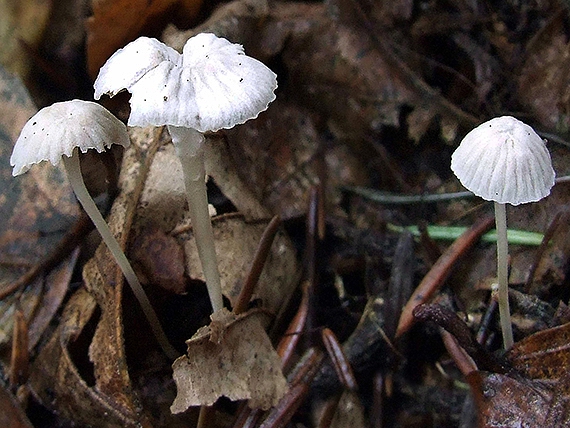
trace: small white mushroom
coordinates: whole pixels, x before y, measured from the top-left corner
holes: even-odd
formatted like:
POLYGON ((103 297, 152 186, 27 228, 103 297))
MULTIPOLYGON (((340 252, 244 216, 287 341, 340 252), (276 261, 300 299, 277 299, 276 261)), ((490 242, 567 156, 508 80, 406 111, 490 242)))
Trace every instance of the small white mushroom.
POLYGON ((214 312, 224 307, 211 224, 208 211, 203 152, 204 137, 203 132, 229 128, 257 117, 275 98, 274 92, 277 87, 276 75, 260 61, 245 55, 242 46, 208 33, 203 33, 190 38, 185 45, 182 54, 154 39, 140 37, 112 55, 102 68, 94 84, 96 100, 104 94, 113 96, 125 88, 132 94, 130 101, 131 111, 128 126, 167 126, 182 164, 192 224, 212 306, 214 312))
POLYGON ((467 134, 453 154, 451 160, 451 169, 466 188, 486 200, 494 201, 497 235, 497 254, 498 298, 504 347, 508 349, 512 346, 513 340, 508 298, 508 250, 506 212, 505 204, 517 205, 537 201, 549 195, 555 180, 555 173, 552 166, 550 155, 543 141, 530 126, 510 116, 504 116, 489 120, 475 128, 467 134))
POLYGON ((63 162, 71 185, 80 203, 93 222, 115 259, 143 310, 160 345, 169 357, 175 358, 179 355, 170 344, 163 331, 157 316, 129 262, 87 190, 82 177, 79 160, 79 151, 86 153, 90 148, 102 152, 113 144, 118 144, 128 148, 130 141, 125 125, 103 107, 96 103, 79 100, 73 100, 54 104, 39 111, 24 126, 16 142, 9 162, 13 167, 13 176, 17 176, 29 170, 32 165, 48 160, 55 166, 63 162))

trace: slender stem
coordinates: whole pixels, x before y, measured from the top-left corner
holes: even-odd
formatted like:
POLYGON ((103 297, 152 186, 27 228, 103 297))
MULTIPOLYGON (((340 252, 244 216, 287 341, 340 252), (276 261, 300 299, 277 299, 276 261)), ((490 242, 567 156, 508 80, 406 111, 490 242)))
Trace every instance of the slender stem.
POLYGON ((497 234, 497 266, 498 288, 498 298, 500 321, 502 331, 504 348, 508 349, 514 344, 510 315, 508 292, 508 249, 507 232, 506 205, 494 202, 495 214, 495 219, 497 234))
POLYGON ((202 133, 190 128, 167 126, 177 153, 181 161, 189 206, 189 211, 197 247, 212 307, 214 312, 223 308, 223 301, 220 277, 215 249, 213 232, 209 214, 205 176, 204 151, 204 137, 202 133))
POLYGON ((168 340, 163 330, 156 314, 134 271, 120 246, 87 190, 82 177, 77 149, 75 149, 71 157, 63 156, 63 162, 67 171, 69 180, 77 198, 81 204, 84 210, 91 219, 112 254, 130 286, 144 313, 159 344, 167 356, 172 359, 178 358, 179 354, 172 346, 168 340))

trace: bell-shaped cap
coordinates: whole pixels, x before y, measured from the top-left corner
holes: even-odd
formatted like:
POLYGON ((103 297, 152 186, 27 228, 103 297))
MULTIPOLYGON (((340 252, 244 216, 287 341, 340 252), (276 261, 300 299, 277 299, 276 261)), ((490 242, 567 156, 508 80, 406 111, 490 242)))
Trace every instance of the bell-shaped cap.
POLYGON ((201 33, 189 39, 180 54, 155 39, 141 37, 113 54, 101 69, 94 84, 96 100, 105 93, 112 96, 124 88, 132 94, 130 101, 131 112, 128 126, 158 126, 167 125, 192 128, 201 132, 227 129, 257 117, 275 98, 274 92, 277 87, 276 75, 260 61, 245 55, 243 47, 209 33, 201 33))
POLYGON ((16 176, 26 172, 34 164, 49 160, 54 166, 60 163, 62 156, 71 156, 75 147, 84 152, 91 148, 101 152, 113 144, 119 144, 126 147, 131 143, 125 125, 106 109, 97 103, 79 100, 73 100, 56 103, 42 109, 31 118, 24 126, 15 144, 9 163, 14 167, 12 174, 16 176))
POLYGON ((555 181, 555 175, 550 156, 544 142, 530 126, 510 116, 504 116, 489 120, 469 132, 452 155, 451 168, 464 187, 486 200, 515 205, 537 201, 548 196, 555 181))

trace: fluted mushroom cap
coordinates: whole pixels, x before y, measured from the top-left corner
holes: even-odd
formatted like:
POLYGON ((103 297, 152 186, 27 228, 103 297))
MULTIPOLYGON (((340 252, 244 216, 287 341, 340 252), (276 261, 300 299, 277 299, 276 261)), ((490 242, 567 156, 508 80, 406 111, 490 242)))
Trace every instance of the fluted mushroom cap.
POLYGON ((141 37, 114 53, 103 66, 94 84, 96 100, 105 94, 113 96, 125 88, 132 94, 130 101, 131 111, 128 126, 156 126, 169 125, 196 129, 201 132, 227 129, 257 117, 275 98, 274 91, 277 87, 276 75, 260 61, 245 55, 243 47, 209 33, 202 33, 188 39, 181 54, 155 39, 141 37))
POLYGON ((544 142, 530 126, 510 116, 504 116, 489 120, 475 128, 467 134, 453 154, 451 160, 451 168, 464 187, 486 200, 515 205, 537 201, 548 196, 555 181, 555 175, 550 156, 544 142))
POLYGON ((42 109, 31 118, 24 126, 15 144, 10 160, 10 165, 14 167, 11 175, 16 176, 29 170, 32 165, 45 161, 50 161, 54 166, 58 165, 64 155, 70 157, 75 147, 83 152, 92 149, 102 152, 113 144, 119 144, 126 147, 131 143, 125 125, 106 109, 97 103, 79 100, 72 100, 56 103, 42 109))

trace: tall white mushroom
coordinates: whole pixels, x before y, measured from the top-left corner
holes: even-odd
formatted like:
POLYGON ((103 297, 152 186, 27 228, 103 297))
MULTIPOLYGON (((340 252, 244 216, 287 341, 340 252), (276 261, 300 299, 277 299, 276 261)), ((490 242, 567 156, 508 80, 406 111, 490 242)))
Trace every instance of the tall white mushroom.
POLYGON ((222 294, 212 229, 208 211, 203 152, 204 132, 230 128, 258 116, 275 98, 274 92, 277 87, 276 75, 260 61, 245 55, 242 46, 208 33, 203 33, 190 38, 185 45, 181 54, 155 39, 140 37, 112 55, 102 68, 94 84, 96 100, 104 94, 113 96, 125 88, 132 94, 130 101, 131 111, 128 126, 167 126, 182 164, 192 225, 213 311, 223 308, 222 294))
POLYGON ((115 259, 143 310, 160 345, 168 356, 174 359, 179 355, 169 342, 151 305, 138 279, 129 262, 87 190, 82 177, 79 160, 79 151, 86 153, 90 148, 102 152, 113 144, 118 144, 127 147, 131 144, 125 125, 103 107, 96 103, 79 100, 73 100, 54 104, 39 111, 24 126, 16 142, 9 162, 13 167, 13 177, 28 171, 32 165, 48 160, 55 166, 63 161, 71 185, 80 203, 93 222, 115 259))
POLYGON ((475 128, 467 134, 453 154, 451 160, 451 169, 466 188, 486 200, 494 201, 497 235, 497 254, 498 298, 504 349, 512 347, 513 339, 508 298, 508 253, 506 211, 505 204, 517 205, 541 200, 548 195, 555 181, 555 173, 552 166, 550 155, 543 141, 530 126, 510 116, 504 116, 489 120, 475 128))

